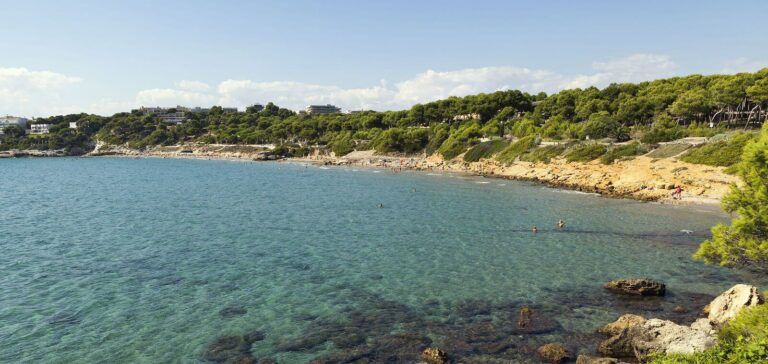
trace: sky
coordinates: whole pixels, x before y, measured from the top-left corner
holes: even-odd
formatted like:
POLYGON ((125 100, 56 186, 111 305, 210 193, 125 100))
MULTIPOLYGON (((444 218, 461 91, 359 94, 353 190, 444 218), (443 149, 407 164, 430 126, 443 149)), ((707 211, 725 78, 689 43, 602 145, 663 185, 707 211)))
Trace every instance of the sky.
POLYGON ((768 50, 766 46, 768 1, 654 1, 485 1, 424 0, 350 1, 270 1, 200 0, 106 1, 0 0, 0 115, 35 117, 84 112, 107 115, 143 106, 244 106, 271 101, 296 111, 309 104, 334 104, 346 110, 397 110, 438 99, 508 89, 549 93, 568 88, 608 85, 612 82, 635 82, 679 75, 752 72, 768 66, 768 50))

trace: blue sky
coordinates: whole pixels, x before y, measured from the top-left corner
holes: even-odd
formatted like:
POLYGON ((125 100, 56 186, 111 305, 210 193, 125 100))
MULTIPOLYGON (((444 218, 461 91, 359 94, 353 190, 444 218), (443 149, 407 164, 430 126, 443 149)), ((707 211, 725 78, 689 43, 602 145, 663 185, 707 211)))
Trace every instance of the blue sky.
POLYGON ((345 109, 402 109, 418 102, 508 88, 537 92, 689 74, 752 71, 768 66, 768 49, 766 45, 768 1, 458 1, 159 1, 0 1, 0 114, 35 116, 84 111, 107 115, 143 105, 236 106, 272 101, 295 110, 309 103, 333 103, 345 109))

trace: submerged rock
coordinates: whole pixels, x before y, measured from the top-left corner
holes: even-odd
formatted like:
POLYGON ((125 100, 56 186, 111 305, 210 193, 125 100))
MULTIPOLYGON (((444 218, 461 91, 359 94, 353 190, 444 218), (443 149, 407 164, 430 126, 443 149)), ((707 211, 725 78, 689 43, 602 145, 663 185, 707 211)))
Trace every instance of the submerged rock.
POLYGON ((230 306, 231 307, 226 307, 222 309, 219 311, 219 315, 224 318, 229 318, 246 314, 248 310, 242 307, 230 306))
POLYGON ((252 357, 250 352, 252 344, 257 341, 263 340, 265 336, 261 331, 254 331, 243 336, 223 336, 218 338, 208 345, 203 354, 203 359, 210 361, 221 363, 237 363, 242 364, 255 362, 255 358, 252 357))
POLYGON ((243 336, 223 336, 218 338, 210 344, 209 344, 204 353, 203 357, 205 360, 223 363, 245 356, 250 357, 250 345, 243 336))
POLYGON ((765 301, 758 291, 756 287, 749 285, 741 284, 737 284, 714 299, 709 305, 708 319, 718 326, 722 325, 735 317, 740 310, 745 307, 752 307, 763 303, 765 301))
POLYGON ((611 281, 605 284, 604 288, 618 294, 641 296, 664 296, 666 287, 663 283, 647 278, 628 278, 626 279, 619 279, 611 281))
POLYGON ((46 322, 51 325, 72 325, 80 323, 80 319, 77 313, 64 311, 60 311, 50 316, 46 319, 46 322))
POLYGON ((641 316, 632 314, 625 314, 618 318, 615 322, 607 324, 602 327, 598 329, 598 332, 612 336, 620 334, 623 330, 628 328, 642 324, 647 320, 641 316))
POLYGON ((551 344, 546 344, 538 348, 537 351, 542 360, 546 362, 555 364, 559 364, 565 361, 570 358, 570 354, 566 348, 559 344, 553 343, 549 343, 551 344))
POLYGON ((576 364, 625 364, 625 363, 615 358, 599 357, 592 357, 585 355, 579 355, 576 361, 576 364))

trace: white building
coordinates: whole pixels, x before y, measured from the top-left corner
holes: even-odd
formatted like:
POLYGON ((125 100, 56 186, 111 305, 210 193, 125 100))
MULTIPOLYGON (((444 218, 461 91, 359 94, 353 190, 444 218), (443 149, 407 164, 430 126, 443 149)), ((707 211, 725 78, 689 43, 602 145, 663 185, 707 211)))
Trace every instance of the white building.
POLYGON ((340 113, 341 109, 335 106, 330 104, 324 105, 310 105, 305 108, 306 113, 311 115, 314 114, 321 114, 340 113))
POLYGON ((69 128, 73 129, 77 129, 78 128, 77 126, 77 122, 69 122, 69 128))
POLYGON ((31 124, 30 127, 30 134, 35 135, 47 134, 50 132, 49 130, 52 125, 53 124, 31 124))
POLYGON ((19 117, 7 116, 3 116, 5 117, 0 117, 0 135, 4 134, 3 133, 3 129, 9 126, 13 125, 17 125, 24 129, 25 129, 27 124, 29 120, 25 118, 19 117))
POLYGON ((186 117, 185 112, 181 111, 176 111, 178 112, 158 114, 158 118, 164 122, 169 123, 175 124, 179 124, 183 123, 186 119, 186 117))

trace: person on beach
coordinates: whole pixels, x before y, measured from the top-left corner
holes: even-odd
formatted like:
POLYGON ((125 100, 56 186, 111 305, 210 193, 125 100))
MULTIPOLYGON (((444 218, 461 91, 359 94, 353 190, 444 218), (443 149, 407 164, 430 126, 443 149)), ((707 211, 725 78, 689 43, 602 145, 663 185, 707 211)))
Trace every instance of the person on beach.
POLYGON ((558 223, 557 222, 557 226, 559 229, 563 229, 565 227, 565 223, 564 220, 560 219, 558 223))
POLYGON ((678 200, 682 198, 682 188, 679 186, 677 186, 675 190, 672 194, 672 198, 674 199, 678 199, 678 200))
POLYGON ((532 230, 533 233, 537 233, 538 231, 538 229, 536 225, 533 225, 532 230))

